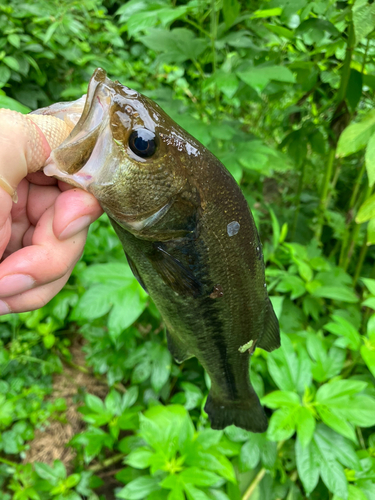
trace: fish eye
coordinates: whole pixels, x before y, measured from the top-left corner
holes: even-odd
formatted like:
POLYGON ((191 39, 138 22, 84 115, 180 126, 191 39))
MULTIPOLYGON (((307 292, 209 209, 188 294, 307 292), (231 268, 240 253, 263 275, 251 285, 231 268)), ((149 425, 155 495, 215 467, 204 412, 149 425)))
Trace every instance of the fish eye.
POLYGON ((129 138, 129 146, 132 151, 137 155, 143 158, 147 158, 152 156, 156 152, 156 147, 155 134, 147 129, 137 129, 132 132, 129 138))

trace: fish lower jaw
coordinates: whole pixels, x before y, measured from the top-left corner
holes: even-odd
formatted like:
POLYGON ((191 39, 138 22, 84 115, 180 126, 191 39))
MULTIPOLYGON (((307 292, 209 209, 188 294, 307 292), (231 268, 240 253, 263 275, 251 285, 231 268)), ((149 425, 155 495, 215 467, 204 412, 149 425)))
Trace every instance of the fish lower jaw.
POLYGON ((53 160, 49 160, 43 170, 44 174, 47 176, 56 178, 61 181, 65 182, 75 187, 82 188, 80 189, 88 190, 88 186, 93 182, 93 178, 91 174, 80 172, 73 174, 69 174, 59 169, 53 160))

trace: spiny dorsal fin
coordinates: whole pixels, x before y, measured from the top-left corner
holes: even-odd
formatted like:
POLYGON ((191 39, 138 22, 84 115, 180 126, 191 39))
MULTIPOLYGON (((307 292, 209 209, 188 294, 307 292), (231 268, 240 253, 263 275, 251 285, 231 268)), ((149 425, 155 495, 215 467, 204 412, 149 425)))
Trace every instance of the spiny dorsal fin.
POLYGON ((268 302, 265 313, 265 321, 263 334, 257 344, 257 346, 269 352, 270 352, 280 347, 280 337, 279 324, 271 303, 268 297, 266 302, 268 302))

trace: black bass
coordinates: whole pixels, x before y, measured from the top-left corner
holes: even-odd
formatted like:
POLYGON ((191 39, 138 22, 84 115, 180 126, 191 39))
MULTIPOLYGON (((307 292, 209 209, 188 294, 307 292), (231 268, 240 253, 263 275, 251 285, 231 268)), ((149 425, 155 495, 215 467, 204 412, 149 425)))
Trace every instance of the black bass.
MULTIPOLYGON (((210 376, 212 383, 205 408, 214 429, 221 429, 232 424, 254 432, 264 432, 267 428, 267 418, 249 379, 249 360, 256 346, 270 351, 280 346, 278 322, 267 294, 261 245, 253 218, 240 189, 231 175, 214 155, 167 116, 157 104, 141 94, 107 78, 103 70, 97 69, 91 79, 83 112, 78 123, 64 143, 53 151, 44 172, 90 192, 96 197, 108 216, 121 241, 131 269, 140 283, 150 295, 160 311, 167 328, 168 348, 178 363, 195 355, 210 376)), ((61 117, 69 113, 69 106, 55 106, 37 112, 61 117)))

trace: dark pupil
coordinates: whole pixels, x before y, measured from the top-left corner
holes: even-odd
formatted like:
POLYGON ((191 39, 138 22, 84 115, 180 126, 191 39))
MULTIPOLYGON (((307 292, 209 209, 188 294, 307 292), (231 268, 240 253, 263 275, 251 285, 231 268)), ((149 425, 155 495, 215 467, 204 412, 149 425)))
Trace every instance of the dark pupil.
POLYGON ((132 132, 129 139, 129 145, 132 151, 137 155, 145 158, 153 155, 156 149, 156 145, 154 137, 154 133, 146 129, 139 129, 132 132))

